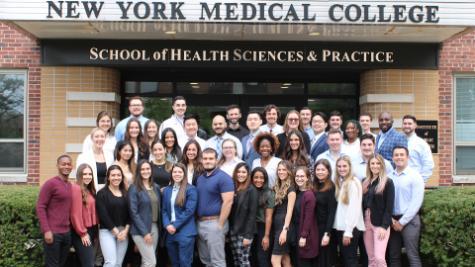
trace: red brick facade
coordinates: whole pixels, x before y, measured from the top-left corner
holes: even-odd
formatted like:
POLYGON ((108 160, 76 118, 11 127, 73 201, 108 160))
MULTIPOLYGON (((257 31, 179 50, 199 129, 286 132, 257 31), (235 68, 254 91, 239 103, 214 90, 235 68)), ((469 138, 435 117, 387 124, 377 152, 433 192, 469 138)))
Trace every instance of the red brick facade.
POLYGON ((439 154, 440 164, 439 169, 440 173, 439 182, 440 185, 452 185, 453 163, 453 153, 454 149, 453 142, 453 122, 454 118, 453 107, 453 90, 454 74, 471 73, 475 73, 475 29, 471 30, 444 42, 439 57, 439 102, 440 106, 439 111, 439 154))
POLYGON ((40 127, 40 47, 38 42, 35 37, 12 24, 4 22, 0 22, 0 68, 5 69, 26 69, 28 72, 28 85, 27 89, 28 99, 27 108, 28 106, 27 115, 28 120, 27 125, 28 129, 27 144, 28 145, 27 166, 28 176, 27 181, 30 185, 39 183, 39 171, 40 149, 39 145, 40 127))

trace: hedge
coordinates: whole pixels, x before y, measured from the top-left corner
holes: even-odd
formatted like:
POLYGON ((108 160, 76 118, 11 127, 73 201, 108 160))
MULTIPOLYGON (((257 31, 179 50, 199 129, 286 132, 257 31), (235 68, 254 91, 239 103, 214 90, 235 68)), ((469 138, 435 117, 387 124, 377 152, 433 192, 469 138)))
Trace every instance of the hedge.
POLYGON ((475 187, 452 187, 450 188, 443 188, 427 192, 426 194, 421 216, 423 224, 423 228, 421 238, 421 251, 426 263, 433 263, 427 266, 474 266, 475 260, 475 187))
POLYGON ((20 186, 6 185, 0 187, 0 266, 10 267, 11 266, 22 267, 43 266, 42 245, 41 240, 42 236, 39 230, 38 222, 36 217, 35 206, 40 188, 36 186, 20 186))
MULTIPOLYGON (((475 261, 475 187, 452 187, 426 191, 421 217, 423 224, 421 239, 421 250, 424 266, 472 266, 475 261)), ((27 267, 43 265, 42 248, 42 236, 40 232, 35 212, 35 206, 40 188, 31 186, 0 186, 0 267, 7 266, 27 267)))

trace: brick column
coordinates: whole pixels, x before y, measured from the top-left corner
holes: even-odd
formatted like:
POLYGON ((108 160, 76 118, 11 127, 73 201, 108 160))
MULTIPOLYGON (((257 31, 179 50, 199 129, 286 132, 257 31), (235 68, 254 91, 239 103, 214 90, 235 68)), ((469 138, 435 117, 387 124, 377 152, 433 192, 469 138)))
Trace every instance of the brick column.
MULTIPOLYGON (((389 70, 373 70, 362 73, 360 77, 360 108, 361 112, 369 112, 373 117, 372 127, 378 129, 377 117, 383 111, 389 111, 393 115, 394 121, 394 126, 400 130, 402 123, 402 117, 407 114, 412 114, 419 120, 439 120, 438 112, 438 82, 439 78, 437 70, 406 70, 393 69, 389 70)), ((438 154, 433 154, 435 165, 432 177, 428 180, 428 185, 439 185, 439 158, 438 154)), ((439 129, 443 127, 439 121, 439 129)), ((441 148, 439 143, 439 153, 441 148)))
POLYGON ((114 69, 91 67, 43 67, 41 73, 41 138, 41 143, 40 147, 41 155, 40 172, 41 182, 56 174, 55 160, 62 153, 70 154, 74 161, 81 150, 83 140, 95 126, 96 116, 101 111, 108 111, 116 120, 119 116, 120 94, 120 72, 114 69))

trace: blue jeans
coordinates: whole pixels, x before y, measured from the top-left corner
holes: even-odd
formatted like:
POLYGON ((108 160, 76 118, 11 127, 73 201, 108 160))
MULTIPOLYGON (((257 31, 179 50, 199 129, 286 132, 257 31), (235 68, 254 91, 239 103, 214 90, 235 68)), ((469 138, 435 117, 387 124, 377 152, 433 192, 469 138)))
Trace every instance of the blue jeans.
POLYGON ((43 241, 44 245, 45 265, 47 267, 60 267, 64 266, 67 260, 68 255, 71 244, 71 232, 64 233, 58 234, 53 233, 53 244, 47 244, 43 241))
POLYGON ((105 229, 99 229, 99 238, 102 252, 104 259, 104 267, 121 267, 127 250, 128 242, 128 238, 122 241, 118 241, 114 235, 109 230, 105 229))

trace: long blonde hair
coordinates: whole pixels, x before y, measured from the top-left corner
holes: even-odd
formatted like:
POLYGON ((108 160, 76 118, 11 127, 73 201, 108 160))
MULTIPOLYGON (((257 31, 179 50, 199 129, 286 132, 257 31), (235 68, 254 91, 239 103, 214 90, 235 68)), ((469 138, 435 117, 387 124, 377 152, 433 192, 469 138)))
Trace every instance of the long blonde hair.
POLYGON ((385 162, 381 155, 378 154, 374 155, 374 153, 369 159, 367 164, 366 171, 366 177, 362 184, 363 190, 363 192, 367 192, 369 185, 372 183, 373 179, 379 179, 379 182, 375 192, 378 194, 382 194, 385 188, 388 178, 387 174, 386 173, 386 169, 385 162), (370 167, 370 163, 372 159, 376 159, 380 164, 380 169, 379 173, 377 177, 374 177, 371 171, 370 167))
POLYGON ((292 166, 290 162, 282 160, 279 164, 277 168, 282 165, 286 169, 288 177, 283 181, 278 177, 277 176, 276 182, 274 187, 275 195, 275 203, 278 204, 282 204, 283 201, 286 197, 288 193, 289 188, 293 185, 294 180, 292 170, 292 166))
POLYGON ((352 167, 351 160, 349 156, 344 155, 339 158, 336 162, 335 166, 335 195, 338 200, 340 200, 340 192, 341 190, 343 194, 341 198, 342 203, 347 204, 349 203, 349 183, 353 178, 352 167), (340 177, 337 166, 340 161, 343 161, 347 163, 349 167, 349 171, 348 172, 344 177, 340 177))

